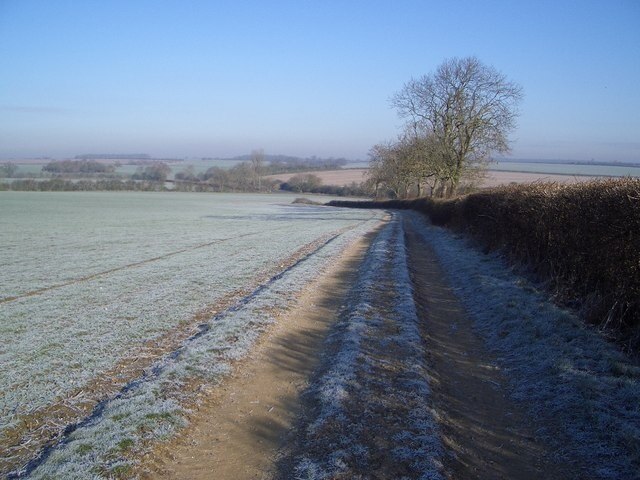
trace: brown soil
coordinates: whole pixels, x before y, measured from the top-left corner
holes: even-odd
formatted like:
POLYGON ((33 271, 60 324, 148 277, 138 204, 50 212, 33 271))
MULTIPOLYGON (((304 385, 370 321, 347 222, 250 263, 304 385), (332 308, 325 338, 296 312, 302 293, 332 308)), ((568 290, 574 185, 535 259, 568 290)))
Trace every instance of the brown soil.
MULTIPOLYGON (((549 182, 568 183, 572 183, 592 180, 599 177, 589 176, 583 176, 522 172, 492 171, 488 171, 486 177, 480 184, 481 187, 492 187, 514 183, 549 182)), ((344 169, 339 170, 308 172, 319 177, 324 185, 331 185, 344 186, 349 185, 353 182, 360 183, 365 180, 368 169, 344 169)), ((271 175, 264 177, 273 180, 278 179, 285 182, 298 173, 281 174, 271 175)))
MULTIPOLYGON (((354 182, 357 183, 361 183, 366 179, 365 174, 369 169, 343 169, 341 170, 313 171, 301 173, 303 174, 312 174, 320 178, 324 185, 328 185, 347 186, 354 182)), ((294 176, 300 174, 300 173, 283 173, 266 176, 265 178, 273 180, 279 180, 286 182, 294 176)))
POLYGON ((368 244, 368 239, 363 239, 348 249, 321 279, 306 288, 292 309, 284 313, 263 337, 249 358, 236 365, 233 374, 219 386, 211 390, 207 399, 190 418, 190 425, 175 439, 158 447, 142 461, 140 476, 145 479, 265 479, 274 476, 277 452, 292 438, 294 423, 305 408, 299 397, 319 359, 323 341, 341 306, 368 244))
POLYGON ((442 441, 448 454, 445 460, 445 471, 449 479, 471 479, 494 480, 503 479, 534 480, 544 478, 562 479, 573 478, 569 466, 555 464, 548 448, 536 439, 536 427, 529 422, 521 406, 506 395, 506 379, 497 366, 494 356, 486 349, 481 338, 474 332, 472 323, 449 286, 431 248, 411 228, 406 221, 406 237, 411 273, 419 316, 424 323, 428 348, 434 406, 442 434, 442 441))

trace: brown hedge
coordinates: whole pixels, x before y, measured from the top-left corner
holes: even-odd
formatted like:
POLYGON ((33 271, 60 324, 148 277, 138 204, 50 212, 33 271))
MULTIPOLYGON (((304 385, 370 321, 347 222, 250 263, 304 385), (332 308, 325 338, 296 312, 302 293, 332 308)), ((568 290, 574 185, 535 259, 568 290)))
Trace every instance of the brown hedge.
POLYGON ((560 300, 580 307, 586 320, 600 326, 615 336, 628 348, 638 351, 640 344, 640 178, 623 178, 572 184, 542 183, 503 187, 476 193, 452 200, 436 201, 424 199, 406 201, 364 202, 331 202, 337 206, 355 206, 373 208, 415 209, 428 215, 433 223, 468 232, 487 249, 503 251, 512 259, 527 265, 543 280, 547 281, 560 300))

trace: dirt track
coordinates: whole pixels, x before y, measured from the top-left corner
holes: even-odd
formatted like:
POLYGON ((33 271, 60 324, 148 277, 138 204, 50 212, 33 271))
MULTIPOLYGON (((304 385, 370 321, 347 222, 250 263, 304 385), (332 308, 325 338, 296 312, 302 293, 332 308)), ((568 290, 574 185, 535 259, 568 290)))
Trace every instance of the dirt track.
POLYGON ((292 427, 304 408, 299 398, 318 360, 322 343, 351 283, 366 249, 367 243, 364 239, 348 249, 340 260, 320 279, 308 287, 290 311, 284 313, 261 341, 249 358, 236 365, 235 373, 220 386, 212 391, 208 400, 190 419, 191 426, 177 439, 159 448, 142 462, 142 479, 211 479, 213 474, 217 479, 240 479, 271 478, 275 473, 276 458, 279 450, 286 444, 292 433, 292 427))
MULTIPOLYGON (((305 403, 300 398, 319 359, 324 338, 335 319, 365 253, 367 244, 364 240, 354 246, 320 279, 307 288, 294 307, 281 316, 278 322, 265 336, 251 357, 236 365, 235 374, 211 392, 209 400, 190 418, 191 425, 174 441, 160 447, 143 461, 141 472, 145 479, 209 479, 291 478, 291 463, 277 461, 299 436, 295 428, 297 419, 305 418, 305 403)), ((449 479, 503 479, 572 478, 570 470, 553 462, 548 448, 536 440, 536 428, 517 404, 506 396, 505 378, 481 340, 474 332, 470 321, 448 285, 431 249, 412 228, 410 222, 404 222, 406 244, 414 295, 424 342, 427 346, 433 407, 437 418, 445 451, 443 477, 449 479)), ((393 473, 371 472, 371 478, 394 478, 393 473)))

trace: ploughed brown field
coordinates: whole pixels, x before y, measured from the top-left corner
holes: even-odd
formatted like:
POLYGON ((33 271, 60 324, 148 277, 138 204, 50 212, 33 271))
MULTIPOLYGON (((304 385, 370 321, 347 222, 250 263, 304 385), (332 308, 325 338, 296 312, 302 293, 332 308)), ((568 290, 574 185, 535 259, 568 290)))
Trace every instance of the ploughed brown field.
MULTIPOLYGON (((492 187, 514 183, 529 183, 539 181, 549 182, 572 183, 592 180, 597 177, 589 176, 579 176, 569 175, 515 172, 489 171, 482 185, 484 187, 492 187)), ((344 169, 342 170, 337 170, 309 172, 319 177, 322 181, 324 185, 336 185, 340 186, 349 185, 354 182, 359 183, 364 180, 367 169, 344 169)), ((278 179, 285 182, 298 173, 285 173, 267 176, 266 178, 273 179, 278 179)))

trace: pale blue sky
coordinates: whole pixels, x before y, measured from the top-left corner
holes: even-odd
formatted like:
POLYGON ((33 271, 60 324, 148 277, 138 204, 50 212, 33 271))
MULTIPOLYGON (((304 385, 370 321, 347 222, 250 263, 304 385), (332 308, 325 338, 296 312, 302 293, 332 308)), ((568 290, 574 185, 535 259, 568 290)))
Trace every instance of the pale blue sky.
POLYGON ((262 148, 268 153, 364 158, 372 144, 395 137, 402 125, 388 99, 410 79, 433 71, 446 58, 474 55, 522 85, 525 94, 518 128, 513 134, 513 158, 531 158, 640 161, 640 0, 564 1, 344 1, 187 1, 0 0, 0 158, 39 156, 61 157, 93 152, 107 153, 140 152, 160 156, 231 156, 262 148))

